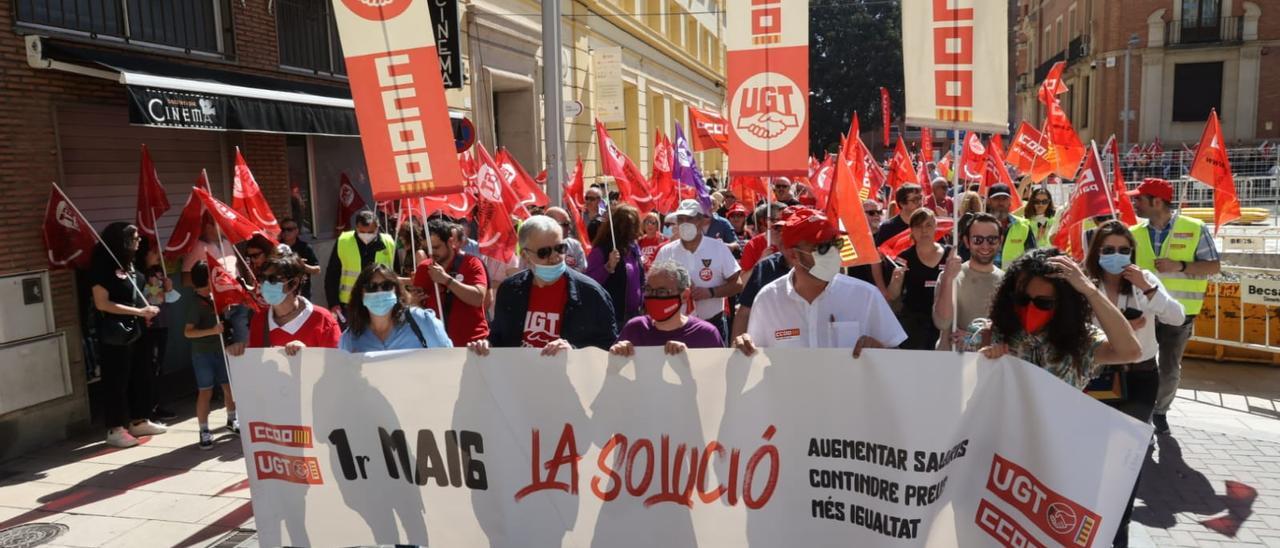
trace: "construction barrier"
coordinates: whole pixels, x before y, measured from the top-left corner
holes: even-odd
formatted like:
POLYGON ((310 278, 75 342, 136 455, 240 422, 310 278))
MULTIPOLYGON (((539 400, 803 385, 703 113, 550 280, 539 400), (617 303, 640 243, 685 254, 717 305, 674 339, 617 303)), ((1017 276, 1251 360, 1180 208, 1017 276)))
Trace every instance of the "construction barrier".
POLYGON ((1194 331, 1185 355, 1221 361, 1237 361, 1280 365, 1280 279, 1274 278, 1276 270, 1266 269, 1224 266, 1222 271, 1230 276, 1221 281, 1211 280, 1206 295, 1203 309, 1196 319, 1194 331))

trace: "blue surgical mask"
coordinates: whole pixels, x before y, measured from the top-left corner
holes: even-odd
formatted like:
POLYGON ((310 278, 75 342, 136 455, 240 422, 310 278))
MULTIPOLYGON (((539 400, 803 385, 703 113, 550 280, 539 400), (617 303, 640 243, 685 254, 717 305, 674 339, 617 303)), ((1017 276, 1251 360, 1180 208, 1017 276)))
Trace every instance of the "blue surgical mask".
POLYGON ((671 226, 664 225, 661 231, 662 236, 667 239, 671 239, 673 234, 671 226))
POLYGON ((260 283, 260 293, 266 303, 273 306, 278 305, 284 301, 286 297, 285 286, 284 282, 264 282, 260 283))
POLYGON ((398 297, 394 291, 377 291, 363 294, 363 304, 373 316, 386 316, 390 314, 392 310, 399 301, 398 297))
POLYGON ((170 289, 165 295, 165 303, 174 303, 180 300, 181 294, 176 290, 170 289))
POLYGON ((1103 254, 1099 256, 1099 264, 1103 269, 1109 273, 1116 275, 1122 274, 1125 268, 1131 264, 1130 256, 1124 254, 1117 253, 1113 254, 1103 254))
POLYGON ((563 260, 554 265, 543 265, 533 264, 533 274, 540 280, 549 283, 558 280, 565 273, 567 266, 563 260))

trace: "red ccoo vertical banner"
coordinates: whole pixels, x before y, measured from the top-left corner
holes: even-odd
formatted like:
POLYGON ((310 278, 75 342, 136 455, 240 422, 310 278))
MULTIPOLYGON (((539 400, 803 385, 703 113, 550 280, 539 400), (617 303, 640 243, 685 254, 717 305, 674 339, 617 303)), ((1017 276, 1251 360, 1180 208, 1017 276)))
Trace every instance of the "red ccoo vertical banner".
POLYGON ((331 0, 339 30, 374 199, 378 201, 390 201, 412 196, 451 194, 464 189, 447 109, 436 46, 432 33, 422 31, 430 25, 430 2, 410 0, 331 0))
POLYGON ((733 159, 729 174, 737 176, 789 175, 806 176, 808 169, 808 70, 808 0, 739 0, 728 3, 728 28, 727 33, 729 153, 733 159))

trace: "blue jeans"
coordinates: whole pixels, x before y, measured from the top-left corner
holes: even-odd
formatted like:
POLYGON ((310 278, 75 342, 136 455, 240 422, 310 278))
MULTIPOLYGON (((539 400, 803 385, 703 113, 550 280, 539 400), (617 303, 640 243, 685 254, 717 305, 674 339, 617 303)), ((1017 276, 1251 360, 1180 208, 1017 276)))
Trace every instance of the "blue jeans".
POLYGON ((193 352, 191 358, 196 381, 197 390, 208 390, 220 385, 229 384, 229 379, 223 355, 219 353, 205 353, 193 352))

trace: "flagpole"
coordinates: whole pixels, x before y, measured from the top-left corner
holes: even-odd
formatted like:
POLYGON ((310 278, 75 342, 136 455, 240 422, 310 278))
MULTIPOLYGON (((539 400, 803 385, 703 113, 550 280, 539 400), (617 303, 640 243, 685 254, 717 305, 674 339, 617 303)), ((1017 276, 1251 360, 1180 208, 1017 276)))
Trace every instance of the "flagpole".
POLYGON ((148 202, 147 209, 151 216, 152 224, 152 231, 156 244, 156 250, 159 257, 159 261, 165 281, 169 279, 163 253, 163 246, 159 239, 158 227, 156 218, 153 210, 148 202))
MULTIPOLYGON (((959 175, 963 166, 954 165, 960 157, 960 147, 959 130, 952 130, 953 142, 952 146, 953 162, 952 171, 953 183, 955 187, 953 201, 953 214, 955 221, 953 228, 953 253, 956 253, 961 243, 960 236, 960 229, 961 221, 958 215, 959 200, 963 199, 963 190, 959 175)), ((952 278, 951 305, 952 316, 951 325, 951 332, 952 336, 958 329, 958 277, 952 278)), ((963 345, 955 345, 954 350, 958 353, 964 353, 963 345)))
MULTIPOLYGON (((1111 210, 1113 217, 1118 218, 1119 214, 1113 199, 1110 186, 1112 182, 1106 180, 1108 174, 1104 173, 1099 173, 1103 180, 1098 182, 1103 186, 1108 201, 1108 205, 1111 210)), ((1094 155, 1095 163, 1098 167, 1099 171, 1104 171, 1096 145, 1096 141, 1091 139, 1090 153, 1094 155)))
MULTIPOLYGON (((431 235, 429 231, 426 227, 425 215, 426 216, 425 198, 419 196, 419 201, 424 219, 424 231, 428 253, 434 261, 433 245, 431 241, 431 235)), ((439 284, 432 281, 432 285, 434 292, 436 305, 439 313, 439 317, 442 323, 445 321, 444 310, 440 292, 439 284)))
MULTIPOLYGON (((121 270, 128 271, 101 237, 101 235, 89 225, 87 219, 79 209, 54 181, 52 185, 77 214, 80 220, 84 220, 90 232, 121 270)), ((135 289, 135 294, 141 298, 144 303, 144 307, 149 305, 144 294, 137 285, 134 278, 130 275, 129 279, 131 286, 135 289)))

